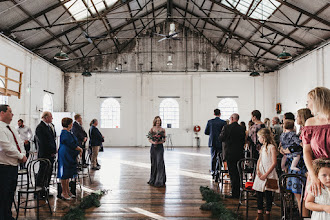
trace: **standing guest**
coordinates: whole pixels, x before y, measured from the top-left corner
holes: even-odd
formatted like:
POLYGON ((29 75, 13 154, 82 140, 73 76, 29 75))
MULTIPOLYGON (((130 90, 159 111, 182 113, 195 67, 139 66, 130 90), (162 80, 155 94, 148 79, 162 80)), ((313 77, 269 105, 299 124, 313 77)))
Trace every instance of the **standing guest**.
POLYGON ((279 146, 280 140, 280 135, 282 134, 283 130, 282 126, 280 124, 280 119, 277 117, 273 117, 272 121, 272 125, 271 129, 273 133, 275 142, 276 142, 277 146, 279 146))
POLYGON ((85 169, 87 167, 86 162, 86 150, 87 134, 82 126, 82 118, 80 114, 76 114, 74 117, 75 121, 73 124, 72 128, 71 130, 76 137, 77 137, 79 145, 79 147, 83 149, 82 158, 82 165, 85 169))
POLYGON ((312 160, 320 158, 330 158, 330 89, 323 87, 317 87, 308 93, 308 107, 312 113, 316 117, 309 118, 306 122, 305 126, 302 131, 301 135, 303 143, 303 150, 304 160, 308 170, 307 191, 315 196, 321 195, 321 188, 324 188, 324 186, 320 181, 317 176, 313 168, 312 160))
POLYGON ((70 118, 63 118, 62 123, 63 129, 60 136, 60 146, 58 152, 58 173, 57 177, 61 180, 62 189, 62 193, 61 197, 65 200, 70 200, 75 197, 70 191, 69 186, 69 179, 74 178, 77 174, 77 158, 78 154, 82 155, 83 149, 79 145, 78 140, 75 135, 71 134, 72 122, 73 120, 70 118))
POLYGON ((322 159, 320 158, 313 161, 313 165, 314 171, 320 181, 324 186, 324 190, 322 187, 321 190, 321 195, 315 196, 311 195, 313 194, 308 194, 306 201, 306 206, 309 210, 313 211, 311 218, 311 220, 329 220, 330 218, 330 192, 329 194, 330 188, 330 158, 326 158, 322 159))
POLYGON ((245 132, 246 130, 246 123, 243 121, 240 122, 240 127, 241 125, 244 129, 245 132))
POLYGON ((24 125, 24 121, 21 119, 19 119, 18 122, 17 132, 18 132, 20 138, 24 143, 24 148, 26 153, 26 157, 28 157, 28 152, 29 152, 31 148, 30 145, 30 141, 32 141, 33 136, 32 131, 28 126, 24 125))
POLYGON ((244 128, 238 124, 239 115, 235 113, 230 116, 230 124, 223 127, 220 136, 220 141, 225 142, 226 150, 225 148, 226 153, 226 157, 231 183, 232 195, 226 198, 239 198, 240 188, 240 182, 238 170, 237 166, 237 162, 244 157, 245 132, 245 128, 244 128))
POLYGON ((0 105, 0 199, 0 220, 13 220, 11 208, 13 203, 17 184, 18 172, 18 163, 24 163, 28 160, 25 155, 25 150, 23 146, 23 143, 19 140, 19 136, 15 129, 9 125, 12 120, 13 114, 10 106, 6 105, 0 105))
MULTIPOLYGON (((35 134, 37 141, 38 154, 38 158, 42 158, 49 159, 51 166, 50 172, 46 175, 47 179, 46 187, 49 187, 49 184, 51 179, 53 167, 57 150, 56 145, 56 133, 54 127, 52 123, 53 118, 51 112, 46 111, 42 113, 42 120, 37 127, 36 130, 35 134)), ((40 167, 39 172, 43 173, 46 172, 46 168, 44 163, 42 163, 40 167)), ((42 186, 42 180, 41 178, 37 178, 37 186, 42 186)), ((46 192, 42 192, 42 196, 45 196, 46 192)), ((44 175, 40 175, 37 177, 41 177, 44 175)), ((53 195, 48 195, 51 196, 53 195)))
POLYGON ((300 136, 302 130, 305 125, 305 124, 307 120, 308 119, 312 117, 313 117, 313 116, 310 109, 306 108, 302 108, 297 111, 297 123, 300 127, 300 129, 298 135, 300 136))
POLYGON ((258 140, 258 138, 257 134, 260 129, 265 128, 265 126, 261 121, 261 115, 260 111, 256 110, 253 110, 251 114, 251 119, 254 124, 250 127, 249 132, 248 140, 250 143, 249 142, 250 147, 252 150, 252 158, 258 159, 259 157, 259 151, 262 145, 258 140))
POLYGON ((91 160, 93 170, 99 170, 101 166, 97 166, 97 158, 100 146, 102 145, 102 142, 104 142, 104 137, 101 133, 97 127, 98 123, 98 121, 97 119, 93 119, 90 124, 89 135, 90 141, 90 145, 92 149, 92 162, 91 160))
POLYGON ((264 121, 264 125, 265 123, 266 128, 270 129, 271 125, 270 123, 270 119, 269 118, 265 118, 264 121))
POLYGON ((159 140, 155 141, 149 138, 149 142, 153 145, 151 145, 150 153, 151 165, 151 171, 150 178, 148 182, 148 184, 156 187, 160 187, 165 186, 166 180, 166 175, 164 159, 164 149, 163 144, 165 141, 165 135, 166 137, 165 129, 161 127, 162 123, 160 116, 156 116, 153 121, 153 126, 150 131, 150 133, 155 134, 157 134, 164 137, 159 140))
MULTIPOLYGON (((215 109, 214 112, 215 118, 209 120, 205 129, 205 135, 209 135, 209 139, 208 144, 211 150, 211 173, 213 177, 217 180, 217 175, 219 167, 217 167, 217 161, 218 156, 222 151, 222 143, 219 139, 219 136, 222 129, 227 123, 224 120, 220 119, 221 113, 219 109, 215 109)), ((220 164, 219 160, 218 164, 220 164)))
POLYGON ((268 129, 264 128, 259 130, 257 134, 260 143, 262 143, 262 146, 260 150, 260 155, 257 164, 257 175, 254 181, 253 188, 256 192, 257 196, 257 201, 258 213, 257 220, 264 220, 262 219, 269 220, 270 218, 270 214, 272 206, 273 198, 273 192, 279 192, 278 181, 278 177, 276 172, 277 158, 277 149, 271 131, 268 129), (263 213, 263 199, 265 193, 266 199, 266 212, 264 217, 263 213), (266 184, 272 180, 275 185, 271 186, 271 184, 266 184))

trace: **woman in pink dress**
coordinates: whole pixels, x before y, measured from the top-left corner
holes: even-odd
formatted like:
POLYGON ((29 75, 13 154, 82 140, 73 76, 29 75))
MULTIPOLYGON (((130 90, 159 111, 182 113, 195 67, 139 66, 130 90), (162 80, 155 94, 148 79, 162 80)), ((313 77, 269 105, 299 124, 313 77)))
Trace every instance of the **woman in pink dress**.
POLYGON ((311 118, 307 120, 304 128, 303 128, 301 136, 303 141, 303 148, 304 160, 308 170, 307 192, 312 194, 316 196, 321 194, 321 187, 324 188, 323 184, 320 181, 316 175, 313 169, 312 160, 320 158, 330 158, 330 89, 323 87, 317 87, 308 93, 308 108, 311 110, 315 117, 311 118))

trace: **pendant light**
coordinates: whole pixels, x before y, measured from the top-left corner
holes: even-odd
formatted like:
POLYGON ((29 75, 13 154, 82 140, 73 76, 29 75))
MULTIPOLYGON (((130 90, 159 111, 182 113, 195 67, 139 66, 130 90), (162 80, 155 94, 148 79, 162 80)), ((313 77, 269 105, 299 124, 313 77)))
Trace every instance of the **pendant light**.
POLYGON ((62 45, 60 52, 56 53, 54 57, 55 60, 61 61, 65 61, 69 60, 69 56, 64 52, 62 51, 62 47, 63 47, 62 45))
POLYGON ((277 56, 277 60, 280 61, 285 61, 290 60, 292 59, 292 55, 289 53, 285 51, 285 49, 283 49, 283 51, 277 56))
POLYGON ((255 77, 261 76, 260 75, 260 73, 256 71, 254 71, 250 73, 250 76, 255 77))
POLYGON ((172 56, 170 55, 169 54, 167 62, 167 66, 172 66, 173 65, 172 60, 172 56))
POLYGON ((88 77, 92 76, 91 72, 90 72, 86 69, 82 74, 82 76, 88 77))

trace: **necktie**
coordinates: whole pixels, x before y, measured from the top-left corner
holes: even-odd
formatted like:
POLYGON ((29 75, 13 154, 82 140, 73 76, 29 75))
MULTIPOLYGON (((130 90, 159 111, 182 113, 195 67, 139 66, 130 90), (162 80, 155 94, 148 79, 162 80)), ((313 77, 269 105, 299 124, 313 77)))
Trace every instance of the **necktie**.
POLYGON ((16 144, 17 148, 21 154, 21 150, 18 143, 16 138, 14 134, 9 125, 7 125, 8 130, 9 129, 13 136, 16 144))

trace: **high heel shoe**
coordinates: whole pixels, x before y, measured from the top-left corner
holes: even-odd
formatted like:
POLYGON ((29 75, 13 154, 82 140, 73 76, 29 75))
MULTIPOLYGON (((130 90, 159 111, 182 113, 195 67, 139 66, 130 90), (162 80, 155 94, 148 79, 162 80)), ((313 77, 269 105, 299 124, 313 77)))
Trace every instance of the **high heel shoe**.
POLYGON ((64 197, 62 193, 61 196, 61 198, 64 200, 70 200, 73 199, 69 196, 70 197, 64 197))

